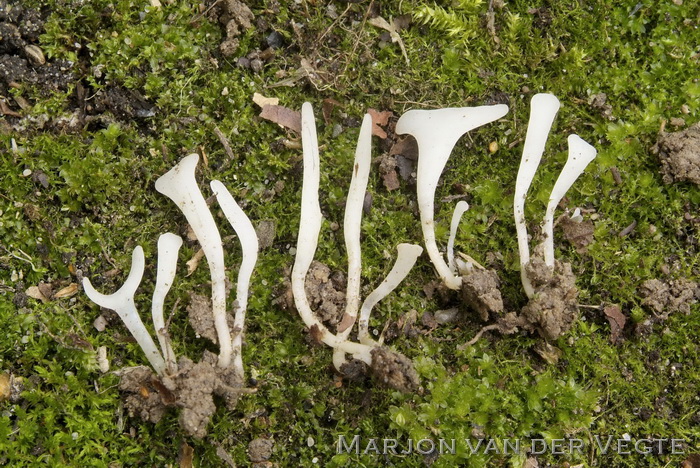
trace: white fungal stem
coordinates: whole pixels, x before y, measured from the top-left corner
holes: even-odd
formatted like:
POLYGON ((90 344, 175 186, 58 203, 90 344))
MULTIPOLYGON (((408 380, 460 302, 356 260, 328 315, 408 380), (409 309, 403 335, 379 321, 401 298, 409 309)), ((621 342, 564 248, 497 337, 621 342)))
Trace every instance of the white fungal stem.
POLYGON ((397 246, 397 259, 392 269, 382 283, 371 293, 366 298, 361 307, 358 328, 358 338, 361 343, 368 345, 375 343, 369 334, 369 320, 371 312, 374 306, 394 290, 405 278, 413 267, 417 259, 421 254, 423 250, 420 246, 406 243, 402 243, 397 246))
POLYGON ((232 344, 233 358, 233 365, 240 377, 244 376, 242 357, 242 340, 246 314, 249 288, 251 276, 257 261, 259 246, 257 234, 251 221, 236 202, 226 187, 219 180, 213 180, 210 185, 224 214, 238 236, 242 246, 242 259, 237 278, 234 323, 234 332, 232 344))
POLYGON ((453 274, 457 274, 458 269, 455 262, 454 251, 454 246, 457 230, 463 215, 469 208, 469 204, 465 201, 459 201, 455 207, 451 222, 450 233, 447 246, 447 254, 448 264, 453 274))
POLYGON ((417 141, 419 152, 417 175, 417 195, 422 229, 427 252, 440 277, 449 289, 460 289, 461 277, 455 274, 445 261, 437 247, 434 229, 434 197, 438 181, 452 150, 460 137, 468 131, 499 119, 509 111, 507 105, 495 105, 470 108, 452 108, 433 110, 412 110, 401 116, 396 126, 396 134, 411 134, 417 141))
POLYGON ((195 177, 195 169, 199 158, 198 154, 190 154, 184 158, 175 166, 156 181, 156 190, 165 195, 175 202, 185 216, 196 236, 203 250, 209 266, 212 284, 212 305, 214 321, 220 348, 218 363, 219 367, 227 367, 231 364, 232 350, 232 337, 227 323, 226 308, 224 253, 221 238, 212 215, 198 186, 195 177))
POLYGON ((305 290, 306 275, 315 255, 322 219, 318 194, 320 178, 320 164, 314 115, 310 103, 304 103, 302 107, 302 135, 303 161, 304 165, 300 222, 295 260, 291 275, 292 289, 296 307, 303 321, 312 332, 315 338, 333 348, 352 355, 356 359, 360 359, 369 365, 371 362, 371 347, 341 339, 330 332, 312 312, 305 290))
POLYGON ((573 134, 568 137, 569 152, 567 161, 555 184, 550 196, 543 224, 543 228, 544 238, 543 242, 544 248, 544 258, 546 266, 554 266, 553 226, 554 222, 554 214, 557 206, 563 197, 577 179, 583 172, 589 163, 595 159, 597 153, 596 149, 578 136, 573 134))
POLYGON ((371 136, 372 120, 370 115, 366 114, 363 120, 358 139, 353 169, 353 174, 347 198, 343 226, 348 262, 346 302, 345 313, 337 329, 339 339, 347 339, 356 320, 360 304, 361 268, 361 255, 360 232, 364 199, 368 183, 371 160, 371 136))
POLYGON ((83 278, 83 287, 86 294, 92 301, 102 307, 113 310, 118 314, 130 332, 144 352, 149 362, 158 375, 164 375, 166 370, 166 364, 154 341, 141 320, 134 302, 134 295, 142 279, 145 266, 144 254, 140 245, 133 250, 131 269, 126 281, 120 289, 111 295, 105 295, 95 290, 88 278, 83 278))
POLYGON ((525 291, 528 297, 532 297, 535 292, 527 275, 525 266, 530 262, 530 257, 524 207, 527 194, 537 168, 539 165, 552 124, 560 106, 558 99, 554 95, 540 93, 532 97, 530 116, 520 165, 516 181, 514 200, 514 215, 518 242, 521 272, 521 280, 525 291))
POLYGON ((157 338, 164 356, 168 373, 173 375, 177 370, 177 365, 174 353, 166 329, 164 317, 164 300, 172 285, 176 272, 178 253, 182 243, 182 239, 174 233, 167 233, 160 236, 158 242, 158 255, 156 283, 152 299, 152 318, 157 338))

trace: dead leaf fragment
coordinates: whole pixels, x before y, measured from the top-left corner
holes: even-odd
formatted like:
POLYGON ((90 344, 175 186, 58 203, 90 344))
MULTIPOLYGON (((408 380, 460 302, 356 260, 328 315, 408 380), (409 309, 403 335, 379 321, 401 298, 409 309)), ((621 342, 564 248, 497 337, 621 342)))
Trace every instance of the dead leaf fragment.
POLYGON ((690 454, 681 464, 681 468, 700 468, 700 454, 690 454))
POLYGON ((256 92, 253 96, 253 102, 259 106, 259 107, 263 108, 267 105, 271 105, 275 106, 279 105, 279 98, 272 98, 266 97, 256 92))
POLYGON ((538 468, 539 464, 536 458, 532 457, 530 457, 523 463, 522 468, 538 468))
POLYGON ((180 468, 192 468, 193 466, 194 449, 185 442, 183 440, 180 450, 180 459, 179 464, 180 468))
POLYGON ((567 216, 563 216, 560 222, 564 236, 571 245, 575 247, 578 253, 584 253, 587 251, 587 247, 593 242, 595 229, 593 223, 590 221, 577 222, 571 219, 567 216))
POLYGON ((405 22, 403 18, 399 21, 392 19, 390 23, 381 16, 378 16, 367 21, 374 26, 385 30, 389 32, 391 39, 393 43, 398 43, 400 47, 407 64, 411 64, 410 63, 405 46, 398 32, 400 28, 405 22))
POLYGON ((10 382, 11 378, 9 373, 4 373, 0 375, 0 402, 4 401, 10 398, 11 392, 11 387, 10 382))
POLYGON ((264 119, 276 123, 282 127, 293 131, 299 133, 301 132, 301 113, 278 105, 264 105, 259 116, 264 119))
POLYGON ((71 283, 71 284, 61 289, 54 294, 53 298, 56 299, 71 297, 75 295, 78 291, 78 287, 77 283, 71 283))
POLYGON ((309 329, 310 336, 312 340, 315 344, 319 345, 322 343, 323 333, 319 327, 317 326, 319 325, 313 324, 309 329))
POLYGON ((107 324, 107 321, 103 315, 101 315, 95 319, 93 323, 93 327, 99 332, 103 332, 106 328, 107 324))
POLYGON ((49 302, 49 298, 46 297, 37 286, 30 286, 25 292, 25 294, 29 297, 39 300, 45 303, 49 302))
POLYGON ((331 122, 331 118, 334 107, 341 107, 341 104, 337 100, 330 98, 325 98, 322 103, 322 113, 325 123, 328 124, 331 122))
POLYGON ((48 299, 52 299, 54 295, 53 288, 51 283, 47 283, 41 282, 38 284, 38 288, 42 295, 48 299))
POLYGON ((388 124, 389 120, 394 114, 390 111, 378 111, 375 109, 369 108, 367 111, 370 116, 371 116, 373 125, 372 128, 372 135, 377 136, 383 139, 387 138, 388 135, 382 127, 384 127, 388 124))
POLYGON ((556 364, 559 360, 562 354, 562 350, 558 348, 545 341, 542 341, 535 346, 534 350, 549 364, 556 364))
POLYGON ((21 117, 21 114, 18 113, 12 110, 11 109, 8 105, 4 99, 0 99, 0 114, 15 117, 21 117))
POLYGON ((611 330, 611 334, 610 339, 613 344, 618 342, 621 334, 626 322, 626 318, 618 305, 611 305, 605 307, 603 311, 607 319, 610 324, 611 330))
POLYGON ((187 272, 186 277, 190 276, 197 268, 201 259, 204 257, 204 253, 203 249, 199 249, 195 254, 190 260, 186 262, 187 268, 187 272))

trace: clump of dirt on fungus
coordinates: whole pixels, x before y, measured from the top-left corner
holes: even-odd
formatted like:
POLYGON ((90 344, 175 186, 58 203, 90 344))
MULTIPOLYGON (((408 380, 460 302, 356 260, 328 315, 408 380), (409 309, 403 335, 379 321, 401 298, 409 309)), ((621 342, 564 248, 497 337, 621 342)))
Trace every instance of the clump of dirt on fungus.
POLYGON ((527 274, 535 291, 534 295, 522 310, 520 316, 523 328, 531 332, 536 331, 547 340, 554 340, 568 331, 578 316, 578 309, 575 302, 579 292, 575 285, 575 277, 569 263, 555 261, 555 267, 548 267, 542 258, 533 257, 526 267, 527 274))
POLYGON ((700 186, 700 121, 692 126, 685 130, 677 132, 669 133, 662 132, 657 143, 653 149, 659 156, 661 164, 661 170, 664 182, 668 184, 675 182, 688 181, 700 186))
POLYGON ((243 30, 251 28, 255 17, 249 7, 240 0, 215 0, 214 7, 210 13, 210 18, 225 26, 225 37, 219 47, 221 52, 224 57, 232 57, 237 51, 240 43, 239 38, 243 30))
MULTIPOLYGON (((191 294, 190 299, 190 303, 187 307, 189 321, 195 332, 199 336, 206 338, 214 344, 218 344, 218 339, 213 316, 211 299, 207 296, 196 294, 191 294)), ((231 313, 227 313, 227 322, 229 329, 234 330, 234 318, 231 313)), ((236 308, 234 302, 232 309, 236 308)))
POLYGON ((491 318, 496 318, 502 314, 504 307, 500 289, 500 280, 495 270, 475 268, 470 272, 463 274, 462 278, 461 293, 463 301, 471 308, 478 313, 480 317, 483 321, 487 321, 491 318))
POLYGON ((361 382, 365 380, 369 374, 370 369, 368 365, 362 361, 357 359, 350 359, 340 367, 340 371, 341 375, 348 380, 352 382, 361 382))
POLYGON ((169 407, 181 408, 179 420, 181 426, 187 434, 196 438, 203 438, 207 433, 207 425, 216 408, 214 401, 214 394, 223 397, 229 410, 235 409, 239 397, 244 392, 242 379, 233 368, 222 368, 218 366, 216 354, 206 351, 201 362, 196 363, 183 356, 178 362, 179 369, 177 373, 160 378, 148 367, 140 367, 125 369, 119 372, 122 377, 118 388, 127 394, 125 405, 131 415, 156 424, 165 414, 169 407))
POLYGON ((700 300, 700 284, 696 282, 683 278, 672 280, 663 280, 653 279, 645 281, 640 287, 638 292, 643 299, 642 303, 650 308, 654 311, 658 318, 665 319, 672 313, 681 312, 685 314, 690 314, 690 306, 700 300))
POLYGON ((419 385, 419 378, 411 360, 401 354, 395 352, 383 347, 376 347, 371 352, 372 361, 370 366, 371 374, 381 385, 398 390, 405 393, 415 391, 419 385))
MULTIPOLYGON (((328 327, 335 328, 341 320, 345 310, 346 278, 341 271, 332 271, 327 265, 314 260, 310 266, 305 282, 305 290, 311 309, 315 311, 319 319, 328 327)), ((287 310, 296 310, 289 276, 290 272, 285 272, 285 281, 275 302, 287 310)))

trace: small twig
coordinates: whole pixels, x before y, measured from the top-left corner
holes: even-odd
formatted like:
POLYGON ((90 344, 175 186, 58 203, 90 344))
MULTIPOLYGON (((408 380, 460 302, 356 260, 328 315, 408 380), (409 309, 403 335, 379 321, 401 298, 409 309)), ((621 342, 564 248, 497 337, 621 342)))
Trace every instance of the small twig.
POLYGON ((196 22, 209 12, 209 11, 222 1, 220 0, 216 0, 206 10, 197 15, 192 19, 190 20, 190 24, 192 24, 196 22))
POLYGON ((620 237, 624 237, 628 235, 635 229, 637 225, 637 221, 633 219, 633 222, 621 231, 618 235, 620 237))
POLYGON ((613 177, 614 181, 616 185, 621 185, 623 181, 622 180, 619 170, 615 167, 614 166, 609 169, 613 177))
POLYGON ((219 128, 215 125, 213 129, 219 140, 224 148, 225 151, 230 160, 232 161, 236 159, 231 147, 228 139, 219 128))
POLYGON ((106 250, 103 243, 102 243, 101 247, 101 251, 105 259, 110 265, 116 269, 119 269, 115 262, 109 255, 106 250))
POLYGON ((597 305, 599 306, 594 305, 578 304, 576 304, 577 307, 582 308, 590 309, 594 310, 598 310, 600 311, 602 307, 602 305, 597 305))
POLYGON ((493 324, 484 327, 469 341, 457 347, 457 349, 461 351, 465 349, 470 346, 474 345, 481 337, 486 331, 494 330, 499 328, 499 324, 493 324))
POLYGON ((315 46, 317 49, 321 41, 332 29, 347 13, 350 9, 352 5, 352 2, 348 2, 348 4, 346 8, 331 24, 316 40, 315 42, 315 46))

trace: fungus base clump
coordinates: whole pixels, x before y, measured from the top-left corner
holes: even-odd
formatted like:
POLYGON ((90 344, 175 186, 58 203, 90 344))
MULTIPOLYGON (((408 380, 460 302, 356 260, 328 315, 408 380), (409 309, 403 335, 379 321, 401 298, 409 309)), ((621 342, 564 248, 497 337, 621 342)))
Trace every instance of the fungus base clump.
POLYGON ((136 416, 146 421, 157 424, 171 407, 181 409, 179 421, 182 428, 191 436, 201 438, 206 435, 208 422, 216 409, 214 395, 220 396, 225 400, 227 408, 231 410, 235 409, 239 396, 246 391, 242 387, 243 383, 233 368, 222 368, 217 365, 217 356, 206 351, 202 360, 197 363, 183 356, 178 361, 179 371, 171 376, 159 377, 148 367, 139 367, 124 369, 121 373, 120 390, 127 394, 125 404, 131 417, 136 416))
POLYGON ((476 269, 462 276, 461 291, 461 295, 463 300, 468 306, 479 314, 480 318, 484 321, 495 318, 502 314, 504 307, 500 289, 500 280, 495 270, 489 269, 476 269))
POLYGON ((372 376, 381 384, 386 387, 395 389, 404 392, 411 392, 416 390, 419 386, 419 378, 411 360, 399 353, 392 351, 385 347, 380 346, 375 348, 371 351, 372 361, 370 367, 372 376))
POLYGON ((536 331, 547 340, 553 340, 568 332, 578 315, 578 309, 576 302, 578 291, 575 285, 576 278, 569 263, 555 261, 554 267, 550 267, 545 264, 544 260, 534 256, 526 267, 527 274, 535 291, 533 296, 528 303, 521 311, 521 318, 523 322, 523 327, 529 331, 536 331))

